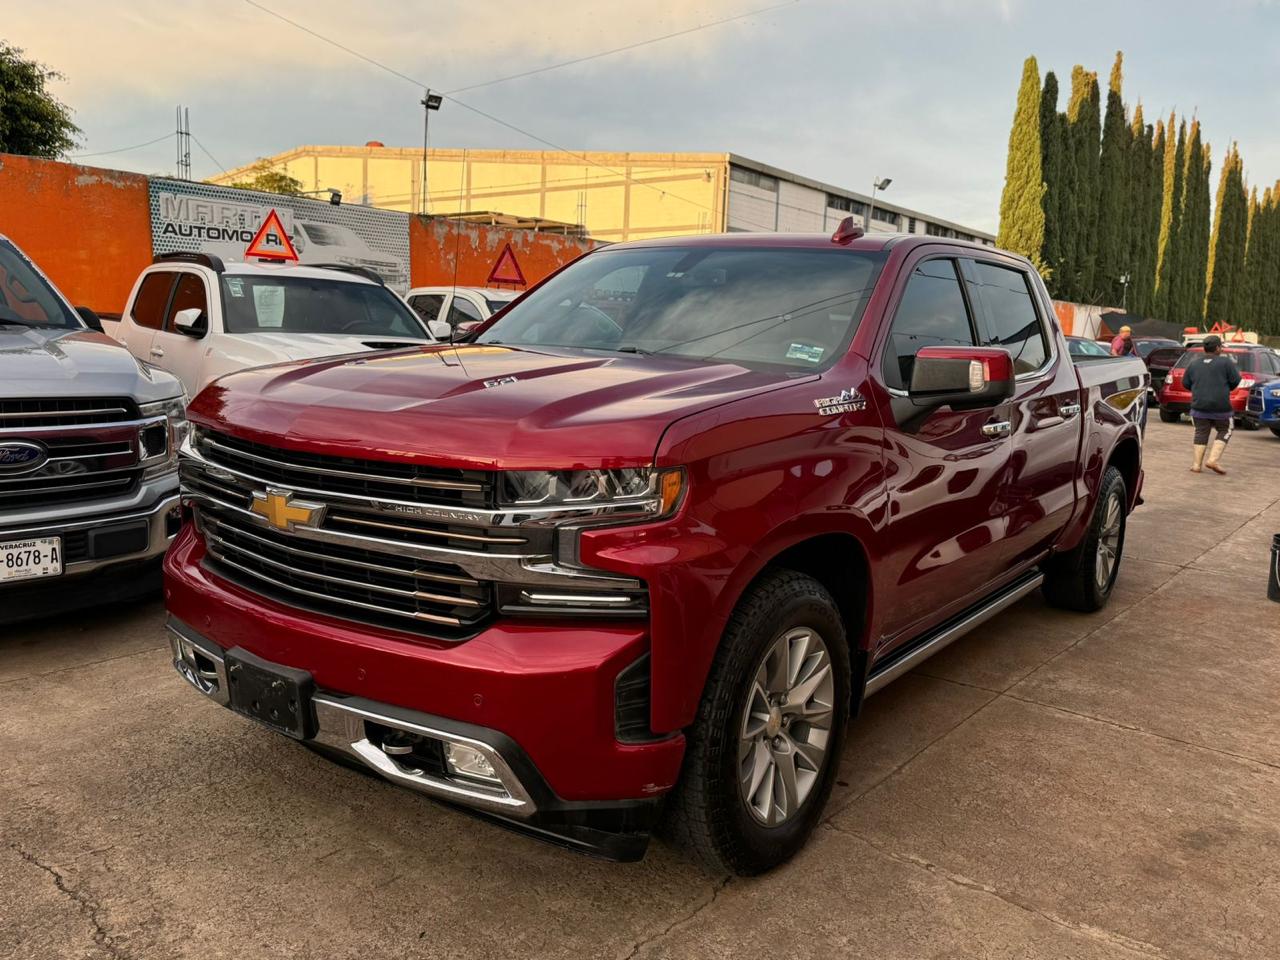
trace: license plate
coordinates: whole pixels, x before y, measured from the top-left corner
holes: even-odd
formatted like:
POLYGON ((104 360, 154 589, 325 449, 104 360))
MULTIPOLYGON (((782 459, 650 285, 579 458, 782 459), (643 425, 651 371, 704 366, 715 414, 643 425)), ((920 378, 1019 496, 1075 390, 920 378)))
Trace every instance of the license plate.
POLYGON ((27 540, 0 542, 0 583, 60 575, 63 570, 61 537, 51 537, 27 540))
POLYGON ((229 704, 232 709, 277 731, 298 739, 305 739, 314 735, 310 699, 315 685, 309 673, 266 661, 240 648, 236 648, 225 653, 225 667, 228 679, 229 704))

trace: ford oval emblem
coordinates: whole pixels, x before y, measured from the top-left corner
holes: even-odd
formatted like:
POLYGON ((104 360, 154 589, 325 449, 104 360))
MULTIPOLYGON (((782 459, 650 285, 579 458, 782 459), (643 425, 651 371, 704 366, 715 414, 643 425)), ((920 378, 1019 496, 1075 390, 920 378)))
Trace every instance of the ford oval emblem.
POLYGON ((12 474, 33 471, 42 466, 48 459, 48 451, 43 445, 26 441, 0 442, 0 473, 12 474))

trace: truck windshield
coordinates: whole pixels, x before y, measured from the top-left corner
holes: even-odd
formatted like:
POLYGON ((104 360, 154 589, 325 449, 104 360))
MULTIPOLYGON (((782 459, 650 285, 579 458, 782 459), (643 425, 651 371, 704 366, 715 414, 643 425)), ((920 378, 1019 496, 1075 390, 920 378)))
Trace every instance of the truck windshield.
POLYGON ((514 307, 479 337, 477 342, 659 354, 806 370, 824 369, 846 350, 883 263, 883 254, 835 249, 673 246, 626 249, 594 254, 561 272, 514 307))
POLYGON ((64 303, 61 298, 15 247, 7 241, 0 239, 0 325, 17 325, 77 329, 83 329, 85 325, 64 303))
POLYGON ((315 278, 247 275, 224 275, 221 280, 226 328, 228 332, 240 334, 281 332, 428 339, 421 323, 407 305, 387 289, 379 285, 315 278))

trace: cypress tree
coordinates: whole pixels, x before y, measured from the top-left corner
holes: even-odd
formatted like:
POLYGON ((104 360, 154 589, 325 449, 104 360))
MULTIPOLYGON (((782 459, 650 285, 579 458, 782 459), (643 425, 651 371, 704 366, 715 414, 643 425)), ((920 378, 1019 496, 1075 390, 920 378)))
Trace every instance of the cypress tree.
POLYGON ((1214 223, 1210 246, 1205 313, 1206 322, 1211 325, 1219 319, 1244 325, 1246 291, 1244 281, 1247 238, 1251 206, 1245 192, 1242 160, 1234 142, 1225 159, 1216 196, 1214 223))
POLYGON ((1105 119, 1102 125, 1099 173, 1099 202, 1095 283, 1105 303, 1118 304, 1121 298, 1120 275, 1133 272, 1132 253, 1132 212, 1130 170, 1130 132, 1121 95, 1123 53, 1118 51, 1112 68, 1107 96, 1105 119))
POLYGON ((1153 255, 1155 238, 1149 228, 1151 219, 1149 215, 1151 170, 1152 129, 1145 125, 1142 105, 1140 101, 1135 108, 1130 130, 1128 163, 1129 205, 1130 222, 1128 228, 1129 283, 1127 290, 1126 305, 1130 312, 1144 316, 1150 312, 1150 274, 1153 268, 1148 266, 1148 259, 1153 255))
POLYGON ((1041 93, 1038 66, 1034 55, 1025 61, 1009 142, 1006 179, 1001 200, 998 244, 1003 248, 1026 256, 1039 266, 1044 242, 1045 220, 1043 205, 1045 186, 1042 174, 1040 107, 1041 93))
POLYGON ((1068 140, 1075 164, 1070 200, 1071 226, 1074 242, 1073 266, 1075 274, 1074 287, 1076 298, 1093 302, 1100 296, 1095 284, 1100 164, 1100 119, 1097 75, 1078 65, 1072 71, 1072 92, 1067 114, 1068 140))
POLYGON ((1168 136, 1161 118, 1157 123, 1151 151, 1146 184, 1146 221, 1144 225, 1148 245, 1143 280, 1146 290, 1146 316, 1159 316, 1157 294, 1159 246, 1162 218, 1164 163, 1168 145, 1168 136))
POLYGON ((1185 139, 1185 121, 1180 128, 1175 146, 1172 133, 1175 117, 1171 112, 1166 131, 1163 160, 1161 213, 1157 249, 1155 314, 1166 320, 1178 322, 1179 318, 1174 315, 1178 305, 1172 290, 1178 266, 1175 262, 1182 204, 1185 139))
POLYGON ((1042 204, 1044 212, 1044 241, 1041 255, 1048 275, 1047 283, 1051 292, 1060 297, 1062 250, 1063 156, 1063 122, 1057 108, 1059 92, 1056 75, 1050 70, 1045 76, 1040 103, 1042 177, 1046 187, 1042 204))
MULTIPOLYGON (((1247 212, 1244 249, 1239 279, 1239 290, 1236 299, 1241 325, 1248 329, 1255 329, 1257 322, 1256 310, 1255 285, 1260 278, 1255 276, 1255 272, 1258 268, 1255 262, 1256 253, 1254 249, 1255 229, 1258 219, 1259 198, 1256 185, 1250 191, 1247 200, 1247 212)), ((1206 318, 1212 321, 1214 313, 1207 309, 1206 318)))
POLYGON ((1172 295, 1176 303, 1175 314, 1179 322, 1198 325, 1203 320, 1209 239, 1209 174, 1211 163, 1201 142, 1201 128, 1198 120, 1193 117, 1185 144, 1183 179, 1182 212, 1176 237, 1175 272, 1172 295))

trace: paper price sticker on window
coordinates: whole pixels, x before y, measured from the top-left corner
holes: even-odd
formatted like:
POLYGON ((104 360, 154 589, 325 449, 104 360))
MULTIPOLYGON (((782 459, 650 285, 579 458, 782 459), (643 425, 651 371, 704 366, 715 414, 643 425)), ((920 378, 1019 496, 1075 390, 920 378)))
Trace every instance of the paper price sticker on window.
POLYGON ((285 307, 284 288, 280 286, 267 286, 256 283, 252 288, 255 309, 259 327, 277 329, 282 328, 285 307))
POLYGON ((825 351, 824 347, 809 344, 791 343, 785 355, 786 359, 797 359, 812 363, 819 363, 825 351))

